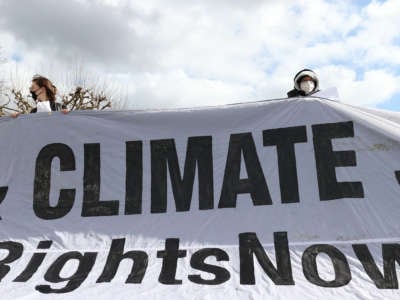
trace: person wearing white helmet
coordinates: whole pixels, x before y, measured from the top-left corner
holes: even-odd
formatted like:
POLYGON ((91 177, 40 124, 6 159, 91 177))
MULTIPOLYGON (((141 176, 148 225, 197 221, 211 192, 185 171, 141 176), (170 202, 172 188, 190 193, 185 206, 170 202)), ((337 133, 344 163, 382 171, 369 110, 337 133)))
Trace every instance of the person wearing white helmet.
POLYGON ((294 89, 290 90, 287 94, 289 98, 291 97, 308 96, 315 93, 319 91, 319 81, 315 72, 310 69, 303 69, 296 74, 294 78, 294 89))

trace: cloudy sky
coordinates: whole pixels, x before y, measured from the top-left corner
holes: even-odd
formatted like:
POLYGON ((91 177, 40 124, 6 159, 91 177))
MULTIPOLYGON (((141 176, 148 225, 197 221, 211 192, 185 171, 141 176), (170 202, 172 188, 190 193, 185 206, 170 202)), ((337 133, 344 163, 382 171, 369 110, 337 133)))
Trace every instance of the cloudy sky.
POLYGON ((396 110, 400 109, 400 0, 372 1, 282 0, 167 0, 126 1, 122 0, 0 0, 0 47, 7 62, 1 65, 2 74, 14 84, 26 86, 32 75, 38 73, 50 77, 59 87, 83 83, 101 85, 117 94, 126 109, 186 107, 241 102, 284 97, 293 84, 293 75, 304 67, 313 68, 319 76, 321 89, 337 86, 342 101, 357 105, 396 110))

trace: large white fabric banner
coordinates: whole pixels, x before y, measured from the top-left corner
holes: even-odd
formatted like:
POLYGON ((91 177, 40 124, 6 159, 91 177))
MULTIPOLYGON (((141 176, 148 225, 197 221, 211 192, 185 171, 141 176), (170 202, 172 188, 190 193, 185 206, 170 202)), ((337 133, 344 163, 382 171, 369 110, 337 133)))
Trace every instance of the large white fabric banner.
POLYGON ((41 113, 11 118, 0 118, 0 299, 271 299, 399 299, 400 251, 400 113, 360 108, 320 98, 295 98, 209 108, 151 111, 72 112, 67 115, 41 113))

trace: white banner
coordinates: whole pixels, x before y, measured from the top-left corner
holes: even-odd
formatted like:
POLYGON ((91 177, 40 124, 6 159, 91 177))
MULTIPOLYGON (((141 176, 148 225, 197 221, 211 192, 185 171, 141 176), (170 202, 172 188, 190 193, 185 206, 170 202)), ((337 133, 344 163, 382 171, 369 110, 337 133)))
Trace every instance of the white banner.
POLYGON ((320 98, 296 98, 208 108, 155 111, 72 112, 67 115, 40 113, 11 118, 0 118, 0 280, 1 299, 49 299, 60 298, 83 299, 341 299, 399 299, 400 229, 400 113, 360 108, 320 98))

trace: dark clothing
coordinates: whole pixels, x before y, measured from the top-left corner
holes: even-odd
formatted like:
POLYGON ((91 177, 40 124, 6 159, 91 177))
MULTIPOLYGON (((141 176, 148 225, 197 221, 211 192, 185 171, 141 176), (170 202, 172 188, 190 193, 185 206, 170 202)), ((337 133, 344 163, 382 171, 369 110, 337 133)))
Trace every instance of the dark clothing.
POLYGON ((287 93, 287 97, 289 98, 294 97, 309 96, 319 91, 319 90, 312 91, 312 92, 307 95, 306 95, 304 91, 295 89, 293 89, 288 92, 287 93))
POLYGON ((300 89, 300 91, 296 89, 293 89, 288 92, 287 93, 287 97, 289 98, 294 97, 305 96, 305 95, 304 91, 301 91, 300 89))
MULTIPOLYGON (((50 101, 50 107, 52 111, 62 111, 60 110, 64 109, 63 105, 59 103, 52 101, 50 101)), ((31 113, 35 113, 37 112, 37 108, 33 108, 30 112, 31 113)))

